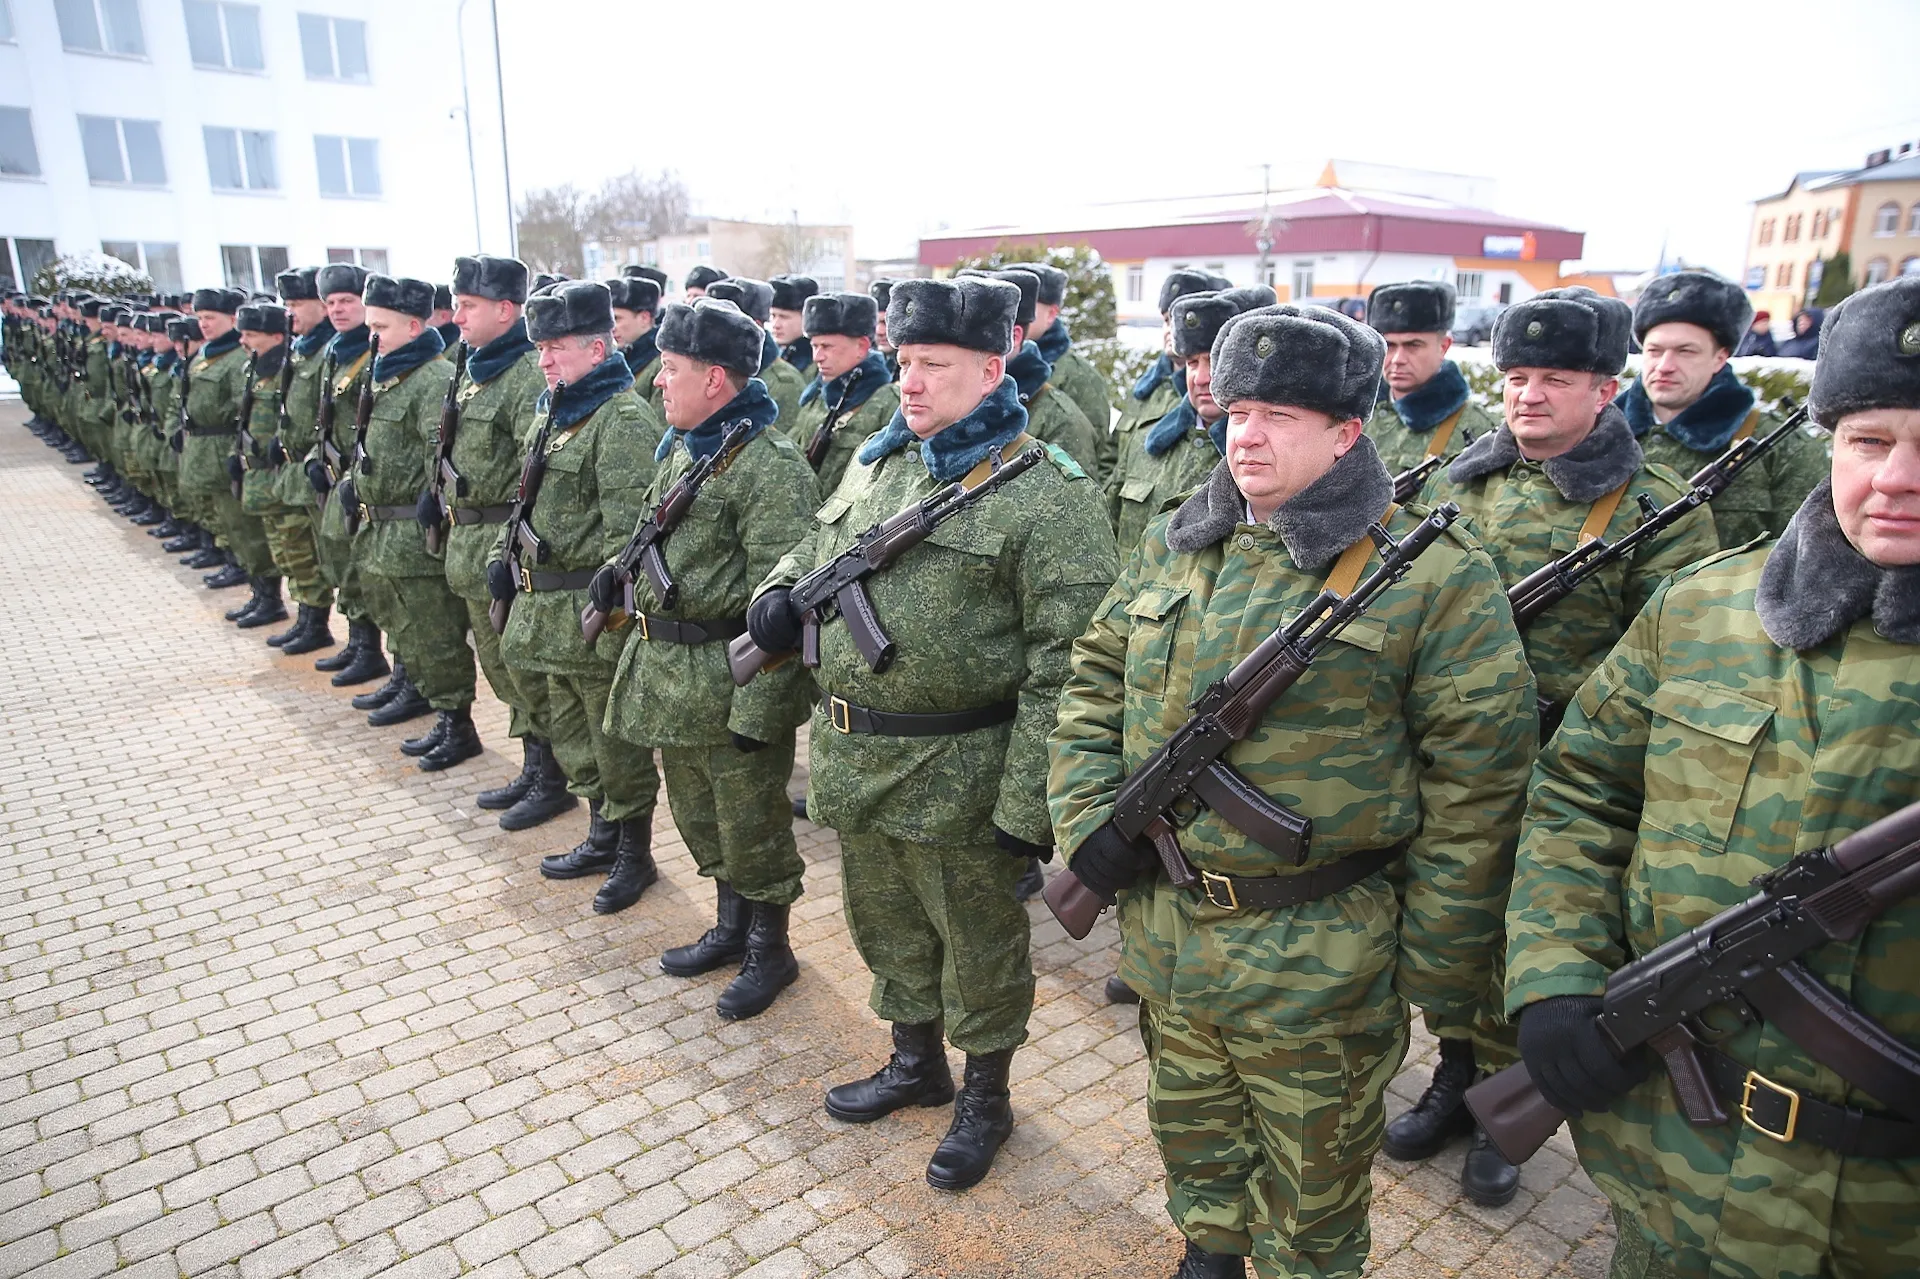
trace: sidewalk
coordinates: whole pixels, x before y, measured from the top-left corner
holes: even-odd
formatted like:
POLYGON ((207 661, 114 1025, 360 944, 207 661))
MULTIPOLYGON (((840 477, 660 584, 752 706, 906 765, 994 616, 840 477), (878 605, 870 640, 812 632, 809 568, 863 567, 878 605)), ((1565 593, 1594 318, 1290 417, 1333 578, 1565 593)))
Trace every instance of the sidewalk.
MULTIPOLYGON (((524 1276, 1145 1276, 1169 1275, 1179 1255, 1144 1114, 1144 1063, 1133 1010, 1104 1004, 1114 933, 1110 919, 1077 944, 1033 903, 1038 996, 1030 1043, 1015 1057, 1017 1129, 986 1184, 958 1198, 931 1191, 921 1176, 950 1112, 918 1109, 863 1128, 829 1120, 818 1104, 825 1085, 872 1072, 888 1049, 840 909, 837 838, 802 822, 809 890, 793 913, 802 980, 760 1019, 726 1024, 710 1011, 726 973, 686 982, 659 973, 657 953, 707 928, 713 902, 662 807, 654 828, 662 879, 635 908, 609 918, 590 913, 591 882, 545 882, 536 861, 584 836, 584 811, 534 831, 506 834, 470 798, 518 769, 503 710, 484 693, 475 711, 488 754, 445 774, 421 774, 396 749, 419 725, 372 731, 306 659, 286 659, 220 620, 237 593, 213 593, 100 503, 70 467, 21 427, 24 408, 0 403, 0 693, 0 1276, 524 1276)), ((1459 1201, 1457 1148, 1428 1167, 1375 1166, 1374 1275, 1603 1276, 1611 1243, 1603 1202, 1573 1163, 1564 1132, 1526 1168, 1518 1200, 1492 1212, 1459 1201)), ((1419 1034, 1394 1110, 1423 1088, 1433 1041, 1419 1034)))

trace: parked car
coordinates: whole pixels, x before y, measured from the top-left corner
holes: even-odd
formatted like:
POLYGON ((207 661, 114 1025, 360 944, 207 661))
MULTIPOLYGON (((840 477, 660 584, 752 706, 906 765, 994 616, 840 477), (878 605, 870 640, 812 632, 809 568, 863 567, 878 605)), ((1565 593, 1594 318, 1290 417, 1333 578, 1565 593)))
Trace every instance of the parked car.
POLYGON ((1489 343, 1496 319, 1506 309, 1502 303, 1470 304, 1458 307, 1451 333, 1454 342, 1461 345, 1476 346, 1489 343))

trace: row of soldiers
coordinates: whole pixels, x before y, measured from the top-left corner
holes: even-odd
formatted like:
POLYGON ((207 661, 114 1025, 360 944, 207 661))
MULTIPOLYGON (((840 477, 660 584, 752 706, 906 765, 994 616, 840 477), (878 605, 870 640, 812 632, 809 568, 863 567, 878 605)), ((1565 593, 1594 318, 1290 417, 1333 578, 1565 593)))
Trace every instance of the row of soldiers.
MULTIPOLYGON (((1369 1167, 1376 1150, 1416 1160, 1466 1138, 1465 1190, 1483 1203, 1511 1200, 1519 1175, 1475 1130, 1460 1098, 1478 1073, 1519 1059, 1576 1121, 1579 1153, 1617 1209, 1619 1274, 1755 1273, 1887 1273, 1911 1266, 1917 1237, 1897 1206, 1920 1151, 1899 1120, 1762 1022, 1729 1033, 1720 1051, 1883 1139, 1865 1157, 1837 1119, 1797 1146, 1751 1124, 1697 1133, 1632 1059, 1611 1071, 1591 1015, 1607 972, 1741 897, 1745 877, 1913 800, 1911 565, 1920 561, 1920 283, 1873 288, 1831 314, 1805 431, 1777 422, 1726 367, 1749 316, 1739 287, 1700 271, 1662 278, 1632 308, 1582 289, 1550 290, 1506 311, 1494 336, 1504 414, 1481 411, 1447 352, 1452 290, 1422 281, 1375 290, 1367 324, 1193 272, 1175 273, 1160 296, 1167 351, 1095 429, 1040 347, 1061 282, 1032 269, 878 285, 885 301, 782 281, 689 277, 694 304, 661 306, 657 277, 528 288, 520 263, 479 257, 455 264, 464 361, 435 360, 430 285, 373 277, 354 296, 397 365, 374 365, 362 429, 306 456, 321 515, 356 510, 348 563, 414 679, 471 642, 530 745, 524 792, 590 800, 589 840, 541 865, 552 878, 604 875, 596 910, 630 905, 658 875, 647 850, 661 772, 681 834, 717 893, 714 928, 660 961, 683 976, 736 967, 721 1015, 754 1016, 798 975, 786 917, 802 886, 786 793, 799 724, 811 724, 810 817, 840 831, 846 913, 894 1049, 875 1075, 827 1090, 829 1114, 868 1123, 908 1105, 954 1105, 927 1179, 946 1190, 977 1183, 1014 1124, 1007 1074, 1033 1004, 1028 922, 1014 889, 1030 861, 1065 849, 1073 877, 1120 909, 1122 991, 1140 1000, 1151 1126, 1167 1167, 1170 1212, 1189 1242, 1181 1276, 1359 1274, 1368 1250, 1369 1167), (1290 856, 1239 829, 1234 806, 1195 804, 1178 814, 1177 860, 1123 823, 1116 796, 1201 697, 1278 626, 1328 600, 1362 596, 1361 576, 1434 520, 1449 525, 1221 756, 1263 798, 1309 820, 1290 856), (1405 1055, 1410 1004, 1441 1037, 1441 1063, 1419 1104, 1388 1126, 1383 1093, 1405 1055), (1545 609, 1516 612, 1509 593, 1588 548, 1623 545, 1545 609), (529 368, 526 399, 481 400, 510 348, 529 368), (1744 469, 1706 505, 1686 475, 1733 454, 1744 469), (1630 336, 1645 351, 1640 378, 1620 392, 1630 336), (967 1056, 956 1090, 945 1046, 967 1056)), ((1917 1030, 1898 955, 1914 918, 1894 910, 1821 970, 1903 1036, 1917 1030)))

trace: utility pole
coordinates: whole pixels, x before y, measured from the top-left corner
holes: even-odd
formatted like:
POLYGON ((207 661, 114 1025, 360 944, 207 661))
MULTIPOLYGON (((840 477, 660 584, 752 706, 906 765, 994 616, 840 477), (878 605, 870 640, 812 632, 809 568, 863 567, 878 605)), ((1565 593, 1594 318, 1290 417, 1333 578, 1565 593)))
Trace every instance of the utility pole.
POLYGON ((492 32, 498 94, 503 172, 506 199, 510 257, 518 257, 517 219, 513 201, 502 67, 498 20, 498 0, 489 0, 492 22, 492 32))
POLYGON ((1263 192, 1262 211, 1255 243, 1258 252, 1256 284, 1269 284, 1272 269, 1271 252, 1273 246, 1272 229, 1270 177, 1271 163, 1263 163, 1263 192))
POLYGON ((479 252, 484 250, 472 125, 467 61, 464 41, 463 12, 467 0, 458 0, 456 7, 456 41, 459 51, 459 62, 462 90, 462 102, 461 111, 464 125, 469 167, 474 229, 474 251, 479 252))

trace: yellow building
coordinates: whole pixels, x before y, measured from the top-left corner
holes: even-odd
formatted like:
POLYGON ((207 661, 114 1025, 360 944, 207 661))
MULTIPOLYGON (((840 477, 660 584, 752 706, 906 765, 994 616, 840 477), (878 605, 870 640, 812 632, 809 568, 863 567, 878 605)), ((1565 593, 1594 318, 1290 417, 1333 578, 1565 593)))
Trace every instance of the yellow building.
POLYGON ((1852 279, 1857 286, 1878 283, 1899 274, 1920 274, 1920 150, 1904 143, 1896 151, 1876 151, 1859 170, 1799 172, 1783 192, 1754 202, 1744 282, 1756 311, 1769 311, 1777 337, 1787 336, 1792 315, 1808 304, 1819 288, 1826 263, 1843 250, 1850 255, 1852 279))

